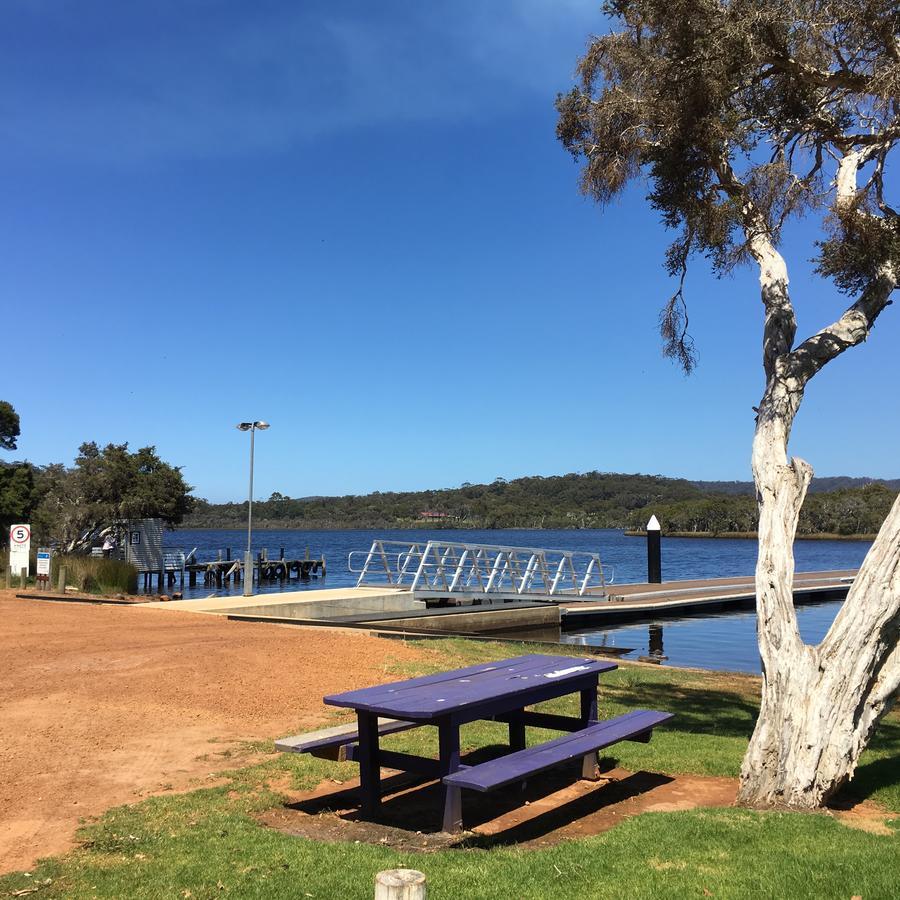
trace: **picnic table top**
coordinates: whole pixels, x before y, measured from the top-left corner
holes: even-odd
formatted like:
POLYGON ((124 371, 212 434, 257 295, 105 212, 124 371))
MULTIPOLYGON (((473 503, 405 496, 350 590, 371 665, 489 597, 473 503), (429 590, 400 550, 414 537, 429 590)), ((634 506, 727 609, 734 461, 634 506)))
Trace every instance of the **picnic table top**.
POLYGON ((614 662, 555 655, 530 654, 509 659, 485 663, 417 678, 327 696, 323 699, 326 704, 400 718, 423 720, 438 718, 454 711, 492 701, 505 701, 521 694, 526 706, 528 694, 545 693, 548 686, 554 685, 553 696, 561 696, 578 689, 573 683, 618 668, 614 662))

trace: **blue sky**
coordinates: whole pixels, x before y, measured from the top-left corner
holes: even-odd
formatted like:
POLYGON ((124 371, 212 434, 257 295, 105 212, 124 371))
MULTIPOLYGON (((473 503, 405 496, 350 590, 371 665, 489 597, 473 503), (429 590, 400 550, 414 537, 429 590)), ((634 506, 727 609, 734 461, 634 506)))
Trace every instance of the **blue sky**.
MULTIPOLYGON (((656 329, 658 309, 674 290, 661 265, 666 238, 637 185, 612 209, 601 211, 577 192, 577 168, 555 140, 553 96, 571 85, 574 66, 591 33, 605 30, 596 2, 521 0, 254 2, 179 0, 122 4, 81 0, 7 0, 0 15, 0 160, 4 185, 0 214, 0 286, 7 327, 7 381, 1 392, 22 414, 21 459, 70 462, 83 439, 155 445, 206 498, 239 500, 245 492, 247 437, 232 427, 240 420, 264 417, 273 426, 257 440, 257 495, 278 491, 295 496, 441 487, 508 477, 599 469, 713 479, 747 479, 753 412, 762 388, 759 343, 761 308, 752 270, 718 282, 696 260, 686 285, 701 367, 688 379, 661 357, 656 329)), ((867 345, 830 365, 812 384, 794 434, 793 448, 821 473, 896 476, 899 315, 889 308, 867 345)), ((810 274, 812 229, 796 228, 787 247, 802 334, 838 315, 844 299, 810 274)))

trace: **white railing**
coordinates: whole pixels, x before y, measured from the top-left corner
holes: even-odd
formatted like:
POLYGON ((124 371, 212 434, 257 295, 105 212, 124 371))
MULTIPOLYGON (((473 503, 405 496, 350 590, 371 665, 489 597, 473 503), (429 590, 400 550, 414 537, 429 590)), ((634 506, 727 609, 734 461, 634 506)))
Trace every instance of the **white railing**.
POLYGON ((356 586, 386 585, 405 587, 420 596, 442 596, 523 595, 596 597, 605 595, 606 585, 613 582, 613 573, 602 565, 598 554, 589 552, 434 541, 410 543, 375 539, 368 551, 352 551, 348 559, 349 571, 360 574, 356 586))

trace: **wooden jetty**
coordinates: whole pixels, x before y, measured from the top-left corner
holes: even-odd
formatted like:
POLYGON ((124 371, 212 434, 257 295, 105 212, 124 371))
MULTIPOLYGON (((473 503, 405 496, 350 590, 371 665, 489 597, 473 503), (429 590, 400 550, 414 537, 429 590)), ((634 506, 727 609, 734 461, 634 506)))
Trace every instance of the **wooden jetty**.
MULTIPOLYGON (((158 591, 162 593, 165 588, 178 584, 183 589, 185 585, 195 587, 200 579, 205 587, 221 589, 231 583, 235 585, 241 584, 245 577, 243 559, 231 559, 231 553, 229 549, 216 560, 198 562, 192 553, 186 558, 166 554, 163 567, 156 571, 142 571, 144 591, 150 591, 154 576, 157 580, 158 591)), ((306 557, 296 559, 286 558, 283 550, 278 558, 270 559, 265 552, 258 554, 252 566, 251 577, 257 582, 285 582, 294 577, 300 580, 307 580, 314 576, 326 576, 326 562, 324 557, 310 558, 308 551, 306 557)))
MULTIPOLYGON (((755 601, 755 584, 753 576, 613 585, 607 587, 607 598, 560 603, 563 626, 571 628, 587 627, 600 622, 636 620, 662 615, 713 611, 752 605, 755 601)), ((858 570, 834 570, 817 572, 797 573, 794 578, 793 589, 795 603, 801 603, 844 598, 858 570)))

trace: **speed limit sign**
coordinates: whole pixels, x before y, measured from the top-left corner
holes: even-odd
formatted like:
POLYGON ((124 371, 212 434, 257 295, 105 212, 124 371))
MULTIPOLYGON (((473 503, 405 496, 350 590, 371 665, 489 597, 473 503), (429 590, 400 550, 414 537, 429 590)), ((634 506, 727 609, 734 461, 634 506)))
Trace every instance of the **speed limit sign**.
POLYGON ((11 526, 9 534, 10 544, 9 566, 17 575, 22 569, 26 569, 26 574, 30 574, 30 555, 31 529, 29 524, 16 524, 11 526))

